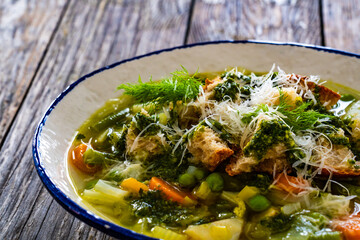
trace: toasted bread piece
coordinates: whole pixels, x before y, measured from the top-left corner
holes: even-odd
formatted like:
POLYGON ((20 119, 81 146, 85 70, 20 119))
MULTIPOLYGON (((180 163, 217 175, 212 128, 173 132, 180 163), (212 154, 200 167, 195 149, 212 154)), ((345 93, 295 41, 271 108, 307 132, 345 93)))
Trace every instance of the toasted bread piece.
POLYGON ((211 80, 207 79, 209 78, 205 79, 205 85, 203 87, 204 92, 211 92, 218 84, 223 82, 223 81, 219 76, 211 80))
POLYGON ((281 172, 285 169, 290 169, 290 164, 286 158, 285 150, 287 150, 283 144, 279 144, 270 149, 269 149, 265 156, 259 161, 254 157, 245 157, 241 151, 236 152, 231 158, 230 163, 226 167, 226 172, 231 176, 237 175, 244 172, 250 172, 254 171, 259 172, 266 172, 271 174, 275 171, 277 173, 281 172))
POLYGON ((317 85, 316 83, 309 81, 306 80, 310 79, 306 76, 304 76, 293 74, 292 73, 289 77, 289 81, 296 82, 299 80, 299 85, 300 83, 303 87, 306 84, 309 89, 309 90, 313 92, 318 91, 319 97, 319 99, 322 105, 323 105, 328 109, 329 109, 334 105, 337 103, 341 96, 341 95, 324 86, 320 85, 317 85))
POLYGON ((256 166, 255 165, 254 171, 259 172, 265 172, 271 174, 276 173, 280 173, 284 171, 284 170, 288 170, 292 167, 291 166, 285 155, 286 154, 283 154, 276 158, 273 158, 273 157, 265 159, 262 161, 256 166))
POLYGON ((210 100, 214 98, 215 93, 214 88, 219 84, 225 81, 220 78, 221 77, 217 77, 211 80, 207 79, 205 81, 205 85, 203 87, 205 100, 210 100))
MULTIPOLYGON (((285 99, 286 104, 295 108, 298 101, 302 101, 302 97, 298 94, 297 93, 295 88, 289 87, 285 87, 281 89, 281 90, 285 98, 284 101, 285 99)), ((254 104, 265 104, 271 106, 276 105, 274 106, 279 105, 280 101, 280 92, 278 88, 273 88, 268 91, 268 97, 263 99, 261 99, 254 104)))
POLYGON ((201 128, 196 129, 193 135, 189 140, 187 147, 189 151, 194 157, 195 161, 200 162, 207 168, 211 171, 215 170, 216 167, 223 161, 232 155, 234 152, 227 146, 226 142, 221 139, 211 128, 204 126, 199 127, 201 128))
MULTIPOLYGON (((325 154, 322 152, 315 152, 315 159, 313 160, 320 162, 322 160, 325 166, 322 170, 321 175, 329 175, 330 171, 325 167, 329 167, 333 175, 338 176, 356 176, 360 175, 360 169, 355 168, 356 165, 360 166, 360 161, 353 162, 354 158, 354 153, 347 147, 349 146, 335 144, 331 146, 328 140, 322 137, 323 138, 319 138, 318 144, 324 147, 325 151, 327 151, 327 149, 331 149, 331 152, 325 154)), ((345 137, 344 131, 341 129, 339 129, 334 137, 345 137)))
POLYGON ((126 152, 137 160, 144 161, 153 156, 162 153, 169 147, 165 140, 161 135, 143 136, 138 136, 134 130, 135 130, 134 126, 130 127, 126 136, 126 152))
POLYGON ((193 125, 196 125, 199 121, 199 119, 201 115, 201 109, 196 105, 182 105, 184 106, 179 109, 179 116, 178 121, 180 128, 189 128, 193 125))
POLYGON ((244 172, 250 172, 252 171, 254 166, 258 164, 258 161, 253 157, 246 157, 244 156, 242 151, 240 151, 236 153, 231 157, 230 162, 226 167, 226 171, 230 176, 234 176, 244 172))
POLYGON ((321 175, 329 175, 331 171, 333 176, 343 177, 360 176, 360 169, 357 169, 353 166, 357 165, 360 165, 359 161, 354 164, 350 164, 348 160, 353 158, 354 156, 352 152, 349 148, 343 146, 335 145, 334 145, 331 156, 326 157, 324 162, 326 166, 330 167, 334 170, 330 171, 325 168, 321 170, 321 175))

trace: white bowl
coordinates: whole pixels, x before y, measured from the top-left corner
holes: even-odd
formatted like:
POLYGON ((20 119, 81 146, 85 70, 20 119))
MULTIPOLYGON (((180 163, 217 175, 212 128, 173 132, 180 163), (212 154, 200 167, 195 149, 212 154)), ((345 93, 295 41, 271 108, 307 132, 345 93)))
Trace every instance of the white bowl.
POLYGON ((99 216, 95 209, 85 205, 72 186, 66 159, 66 153, 75 132, 89 116, 99 108, 110 98, 118 96, 122 93, 115 90, 120 83, 135 83, 140 73, 143 80, 151 78, 158 79, 167 76, 182 65, 190 72, 222 71, 228 67, 240 66, 253 71, 262 72, 269 71, 274 63, 286 72, 296 73, 306 75, 317 75, 326 80, 331 80, 351 87, 360 91, 360 84, 358 84, 360 65, 360 55, 323 47, 290 43, 285 43, 250 41, 240 41, 234 42, 222 41, 189 45, 162 50, 119 62, 95 71, 79 79, 63 91, 53 102, 41 120, 35 134, 33 144, 33 153, 35 165, 41 180, 52 195, 66 210, 90 225, 106 233, 116 237, 139 239, 153 239, 119 226, 99 216))

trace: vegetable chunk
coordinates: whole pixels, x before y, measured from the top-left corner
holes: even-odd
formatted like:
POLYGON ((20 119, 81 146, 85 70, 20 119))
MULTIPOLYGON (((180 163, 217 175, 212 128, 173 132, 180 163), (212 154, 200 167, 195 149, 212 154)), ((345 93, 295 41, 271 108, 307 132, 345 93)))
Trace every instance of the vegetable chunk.
POLYGON ((185 231, 185 233, 195 240, 216 240, 220 239, 225 240, 235 240, 239 239, 242 229, 244 222, 242 219, 232 218, 234 219, 229 219, 217 221, 209 224, 205 224, 196 226, 194 225, 189 226, 185 231))
POLYGON ((189 151, 194 157, 196 161, 200 162, 206 166, 210 171, 214 171, 217 166, 223 161, 232 155, 234 151, 228 147, 225 141, 223 140, 211 129, 209 127, 201 126, 200 128, 195 130, 192 137, 189 140, 187 147, 189 151))

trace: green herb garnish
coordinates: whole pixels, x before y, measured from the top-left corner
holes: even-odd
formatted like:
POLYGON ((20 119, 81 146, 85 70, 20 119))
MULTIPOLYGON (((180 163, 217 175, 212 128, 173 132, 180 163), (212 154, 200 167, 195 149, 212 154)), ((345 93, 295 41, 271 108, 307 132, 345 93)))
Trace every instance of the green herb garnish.
POLYGON ((133 96, 138 103, 147 104, 151 103, 160 104, 164 104, 172 102, 182 101, 186 102, 194 99, 198 96, 199 92, 199 88, 201 85, 201 81, 195 77, 197 73, 190 75, 186 69, 182 66, 182 70, 178 70, 172 73, 170 78, 164 79, 158 82, 153 82, 150 78, 150 81, 145 83, 141 81, 141 78, 139 77, 139 84, 123 84, 119 85, 117 89, 124 89, 124 94, 133 96))
POLYGON ((309 129, 314 129, 315 125, 319 120, 328 121, 334 117, 334 116, 318 112, 312 109, 309 109, 313 103, 312 101, 298 103, 295 108, 289 105, 286 100, 288 96, 284 94, 280 89, 280 93, 279 100, 279 105, 277 109, 278 113, 279 112, 286 117, 281 118, 286 122, 286 124, 290 126, 292 131, 297 131, 309 129))

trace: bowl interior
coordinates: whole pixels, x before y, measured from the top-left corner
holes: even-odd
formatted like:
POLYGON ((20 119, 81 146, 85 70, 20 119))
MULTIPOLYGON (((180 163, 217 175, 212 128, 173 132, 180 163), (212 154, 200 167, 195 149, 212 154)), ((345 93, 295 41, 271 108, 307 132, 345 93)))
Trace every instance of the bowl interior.
MULTIPOLYGON (((269 71, 274 63, 286 72, 308 75, 312 74, 318 75, 325 80, 331 80, 351 87, 360 90, 360 84, 355 84, 358 78, 358 71, 360 64, 360 58, 349 54, 323 49, 317 49, 286 44, 282 45, 268 43, 246 42, 233 43, 223 42, 197 45, 162 51, 106 68, 84 77, 64 91, 49 109, 39 127, 35 140, 34 153, 38 153, 37 166, 40 176, 47 186, 52 185, 50 191, 58 201, 64 201, 72 213, 86 219, 90 216, 97 219, 95 210, 84 204, 73 188, 69 175, 66 157, 66 153, 75 132, 89 116, 104 104, 106 100, 121 94, 116 88, 120 83, 133 83, 137 81, 139 74, 144 81, 150 78, 157 79, 167 76, 182 65, 190 72, 200 71, 198 72, 221 71, 228 67, 240 66, 253 71, 269 71), (83 213, 76 212, 82 209, 75 204, 88 210, 83 213), (63 195, 62 199, 58 194, 63 195), (59 193, 54 193, 55 189, 59 193)), ((109 228, 113 226, 109 224, 104 228, 109 228)))

